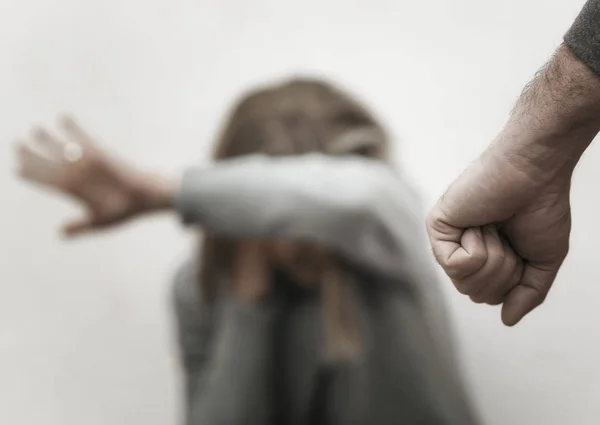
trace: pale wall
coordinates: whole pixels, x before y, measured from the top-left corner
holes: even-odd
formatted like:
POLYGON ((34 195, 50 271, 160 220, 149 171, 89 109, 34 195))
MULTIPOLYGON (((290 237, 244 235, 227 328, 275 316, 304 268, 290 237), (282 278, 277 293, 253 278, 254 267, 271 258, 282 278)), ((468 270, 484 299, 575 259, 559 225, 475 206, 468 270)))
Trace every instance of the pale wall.
MULTIPOLYGON (((484 147, 500 128, 521 88, 552 52, 584 1, 580 0, 460 0, 400 1, 284 0, 150 1, 3 0, 0 4, 0 195, 0 423, 15 425, 175 425, 180 403, 168 299, 168 280, 178 261, 186 255, 188 241, 174 220, 167 217, 147 220, 123 230, 68 245, 57 238, 57 225, 77 212, 70 204, 22 185, 11 176, 14 162, 10 143, 36 123, 50 123, 60 111, 72 111, 115 152, 142 165, 174 171, 206 154, 217 125, 235 95, 250 84, 300 71, 320 71, 353 89, 371 102, 403 143, 396 158, 405 164, 430 205, 454 176, 484 147)), ((600 176, 600 149, 590 150, 573 184, 574 228, 572 253, 547 304, 515 330, 501 327, 498 309, 474 305, 447 288, 459 331, 466 373, 487 424, 597 425, 600 414, 600 369, 597 364, 600 353, 600 293, 598 265, 600 197, 594 183, 600 176)))

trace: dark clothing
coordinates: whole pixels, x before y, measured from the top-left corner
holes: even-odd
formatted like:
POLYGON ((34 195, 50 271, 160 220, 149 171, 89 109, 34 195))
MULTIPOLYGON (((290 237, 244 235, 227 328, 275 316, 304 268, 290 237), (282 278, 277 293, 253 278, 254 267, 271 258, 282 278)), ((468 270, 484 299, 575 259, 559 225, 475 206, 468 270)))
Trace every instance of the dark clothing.
POLYGON ((600 74, 600 0, 589 0, 586 4, 570 29, 565 36, 564 40, 576 57, 598 74, 600 74))

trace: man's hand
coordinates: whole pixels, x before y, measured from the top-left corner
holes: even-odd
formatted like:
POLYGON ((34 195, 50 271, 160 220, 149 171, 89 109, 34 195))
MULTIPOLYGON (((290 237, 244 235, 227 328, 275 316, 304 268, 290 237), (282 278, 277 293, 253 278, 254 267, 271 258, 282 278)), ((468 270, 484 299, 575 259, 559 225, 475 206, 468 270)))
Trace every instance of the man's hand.
POLYGON ((58 191, 69 196, 83 204, 87 212, 85 217, 67 223, 64 228, 65 235, 71 236, 116 225, 144 212, 169 206, 172 201, 172 188, 167 182, 146 176, 135 169, 119 162, 105 153, 96 143, 76 122, 68 117, 60 121, 66 136, 66 140, 59 139, 44 129, 36 129, 32 143, 19 142, 18 155, 21 177, 27 180, 58 191))
POLYGON ((570 227, 569 187, 570 175, 558 177, 550 182, 539 180, 523 171, 509 160, 495 147, 484 153, 473 165, 456 180, 429 215, 427 225, 433 250, 437 259, 460 292, 470 296, 473 301, 494 304, 504 303, 501 320, 508 325, 514 325, 527 313, 543 302, 568 250, 570 227))
POLYGON ((473 301, 494 304, 503 303, 502 320, 507 325, 515 325, 528 313, 543 302, 568 251, 571 220, 569 197, 572 172, 578 160, 600 128, 600 79, 574 57, 566 47, 562 47, 548 65, 524 91, 506 127, 485 152, 453 183, 428 216, 427 227, 435 257, 461 293, 469 295, 473 301))

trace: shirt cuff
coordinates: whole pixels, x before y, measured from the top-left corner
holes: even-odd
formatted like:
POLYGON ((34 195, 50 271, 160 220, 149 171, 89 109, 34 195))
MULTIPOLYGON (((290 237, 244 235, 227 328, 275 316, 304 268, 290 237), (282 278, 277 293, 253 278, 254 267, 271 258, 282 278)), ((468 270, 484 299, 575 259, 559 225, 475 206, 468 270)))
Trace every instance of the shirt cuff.
POLYGON ((566 34, 564 40, 566 44, 577 58, 586 65, 593 70, 596 74, 600 75, 600 0, 589 0, 585 5, 573 24, 566 34))
POLYGON ((194 167, 185 170, 182 175, 181 181, 175 196, 175 209, 179 215, 183 223, 187 225, 197 222, 202 213, 198 208, 198 202, 195 202, 199 194, 200 187, 197 183, 202 181, 201 174, 205 171, 198 167, 194 167))

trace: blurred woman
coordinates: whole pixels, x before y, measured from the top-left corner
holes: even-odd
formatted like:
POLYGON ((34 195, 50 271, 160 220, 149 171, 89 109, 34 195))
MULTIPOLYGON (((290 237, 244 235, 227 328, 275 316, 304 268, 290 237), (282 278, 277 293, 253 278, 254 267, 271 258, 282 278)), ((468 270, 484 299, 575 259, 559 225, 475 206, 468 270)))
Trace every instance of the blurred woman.
POLYGON ((259 89, 242 99, 227 122, 216 148, 214 165, 187 169, 178 182, 147 175, 108 156, 72 119, 63 120, 67 142, 39 129, 33 142, 20 145, 21 175, 28 180, 54 188, 84 203, 88 216, 65 227, 68 236, 103 229, 155 211, 174 211, 187 224, 204 230, 202 249, 178 270, 174 290, 187 393, 187 421, 188 425, 339 424, 469 425, 475 422, 456 369, 441 296, 421 231, 421 214, 414 192, 387 161, 387 139, 381 127, 360 103, 325 82, 309 80, 297 80, 259 89))

